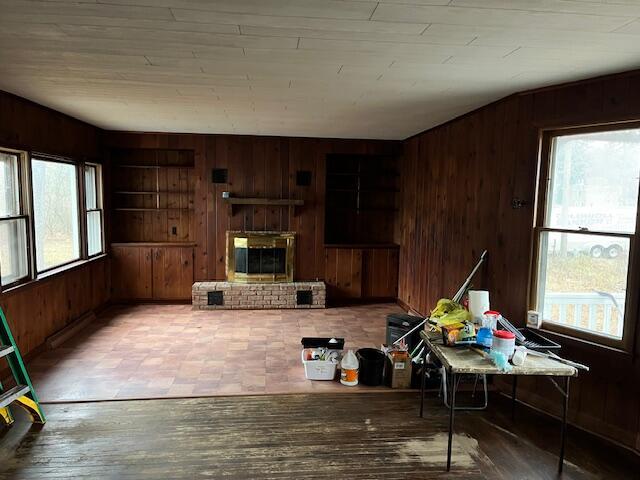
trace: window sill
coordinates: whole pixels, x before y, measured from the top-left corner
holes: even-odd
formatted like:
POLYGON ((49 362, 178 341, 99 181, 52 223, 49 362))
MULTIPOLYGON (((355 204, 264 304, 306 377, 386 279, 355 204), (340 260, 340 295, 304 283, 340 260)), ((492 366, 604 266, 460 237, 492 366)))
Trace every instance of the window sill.
POLYGON ((87 259, 82 259, 48 271, 39 275, 34 279, 26 281, 0 292, 3 295, 17 292, 22 289, 65 273, 87 265, 93 262, 101 260, 107 257, 106 252, 87 259))
POLYGON ((542 333, 554 337, 562 343, 562 342, 569 343, 578 348, 599 349, 604 352, 607 352, 613 355, 617 355, 627 357, 631 357, 632 353, 624 348, 607 345, 568 334, 545 328, 543 323, 543 327, 538 330, 542 333))

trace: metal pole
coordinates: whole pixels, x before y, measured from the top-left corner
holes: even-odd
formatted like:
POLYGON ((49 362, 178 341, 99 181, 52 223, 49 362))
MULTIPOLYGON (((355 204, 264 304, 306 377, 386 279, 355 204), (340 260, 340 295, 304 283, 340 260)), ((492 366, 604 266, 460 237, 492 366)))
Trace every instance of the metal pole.
POLYGON ((456 389, 456 375, 450 367, 449 372, 450 384, 449 386, 451 398, 450 401, 450 407, 449 430, 448 442, 447 461, 447 466, 446 470, 450 471, 451 464, 452 448, 453 431, 454 419, 455 405, 456 389))
POLYGON ((424 350, 423 357, 421 377, 421 396, 420 413, 420 417, 423 418, 424 406, 424 397, 425 393, 426 375, 427 353, 426 347, 424 350))
POLYGON ((482 253, 480 258, 470 274, 460 288, 456 293, 452 299, 452 300, 456 302, 460 302, 464 293, 470 284, 475 274, 485 260, 487 254, 487 250, 484 250, 482 253))
POLYGON ((566 438, 567 416, 568 409, 569 403, 569 396, 570 378, 568 375, 565 379, 565 385, 564 394, 563 409, 561 431, 561 441, 559 458, 558 471, 559 474, 562 474, 564 461, 565 442, 566 438))
POLYGON ((408 355, 413 359, 415 355, 416 357, 416 352, 418 352, 418 356, 417 354, 418 358, 422 352, 423 351, 419 349, 423 346, 424 342, 425 341, 421 340, 420 341, 413 351, 408 355))
POLYGON ((397 344, 398 343, 405 338, 410 335, 421 327, 427 322, 428 318, 426 318, 417 325, 402 336, 395 340, 392 344, 393 345, 397 344))
POLYGON ((512 392, 512 400, 511 417, 513 421, 515 418, 516 401, 517 387, 517 375, 513 375, 512 392))

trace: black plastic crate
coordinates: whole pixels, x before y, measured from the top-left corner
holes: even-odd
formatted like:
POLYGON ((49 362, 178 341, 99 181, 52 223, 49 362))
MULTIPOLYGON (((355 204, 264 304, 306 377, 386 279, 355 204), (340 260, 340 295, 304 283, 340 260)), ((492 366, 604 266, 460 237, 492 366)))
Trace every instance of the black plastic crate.
MULTIPOLYGON (((425 319, 418 316, 396 313, 398 314, 389 314, 387 317, 386 342, 387 345, 392 345, 394 341, 395 341, 407 333, 425 319)), ((420 341, 420 331, 423 329, 417 329, 405 339, 410 352, 417 347, 420 341)))
POLYGON ((303 348, 325 348, 333 350, 343 350, 344 346, 344 338, 330 337, 303 337, 301 341, 303 348), (331 340, 335 340, 335 342, 331 342, 331 340))

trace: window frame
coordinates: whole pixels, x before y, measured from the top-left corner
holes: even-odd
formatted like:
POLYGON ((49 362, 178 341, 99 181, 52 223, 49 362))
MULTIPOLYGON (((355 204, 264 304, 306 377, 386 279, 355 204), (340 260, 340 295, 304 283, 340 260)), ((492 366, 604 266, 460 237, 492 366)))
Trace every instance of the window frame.
POLYGON ((28 153, 25 151, 8 148, 0 147, 0 152, 17 156, 17 169, 18 177, 17 181, 18 195, 18 215, 0 217, 0 222, 23 219, 25 222, 25 231, 27 272, 26 275, 10 283, 3 285, 0 280, 0 292, 26 283, 32 280, 34 271, 33 268, 31 237, 32 228, 31 223, 30 189, 24 187, 30 185, 28 153))
POLYGON ((82 223, 83 249, 83 259, 92 259, 105 253, 105 237, 104 214, 103 191, 103 186, 102 165, 96 162, 82 162, 78 167, 81 172, 81 187, 82 207, 83 215, 81 223, 82 223), (88 214, 91 212, 99 212, 100 216, 101 234, 101 248, 99 252, 89 255, 88 222, 88 214), (86 167, 91 167, 95 168, 95 186, 96 208, 88 209, 87 204, 86 179, 86 167))
POLYGON ((538 171, 532 241, 529 294, 529 309, 536 310, 538 305, 541 238, 544 232, 572 233, 627 238, 629 239, 629 256, 626 285, 625 311, 623 321, 622 339, 617 339, 542 320, 542 329, 560 335, 599 346, 609 347, 627 352, 631 352, 638 322, 638 296, 634 294, 640 286, 640 255, 637 247, 640 230, 640 188, 637 201, 636 224, 635 232, 631 233, 593 231, 587 230, 546 227, 545 222, 549 211, 548 204, 550 191, 553 148, 555 138, 563 136, 635 129, 640 128, 640 122, 625 122, 621 123, 550 129, 541 131, 538 165, 538 171))
POLYGON ((35 279, 52 271, 59 270, 83 260, 87 259, 85 243, 86 235, 83 229, 84 195, 84 188, 82 182, 84 181, 83 168, 80 172, 81 162, 77 162, 70 158, 33 152, 30 156, 29 166, 30 170, 30 176, 29 191, 31 198, 31 215, 33 219, 32 223, 33 269, 35 279), (32 166, 33 160, 38 160, 71 165, 74 167, 76 175, 76 190, 78 202, 77 208, 78 220, 78 257, 68 261, 42 270, 38 270, 37 265, 37 252, 38 248, 36 240, 35 227, 35 217, 33 197, 33 183, 32 166))
POLYGON ((106 230, 104 208, 104 180, 102 163, 93 159, 79 159, 37 151, 23 150, 0 145, 0 151, 18 156, 19 215, 14 215, 10 217, 3 217, 3 220, 25 219, 26 225, 26 245, 28 274, 20 279, 5 285, 0 284, 0 293, 5 293, 62 272, 75 268, 92 260, 104 257, 107 251, 106 242, 106 230), (34 216, 32 164, 34 159, 69 164, 75 168, 76 176, 76 190, 77 194, 79 257, 59 265, 38 271, 36 261, 35 227, 34 216), (90 211, 99 211, 101 226, 101 251, 90 256, 88 254, 87 216, 90 211), (85 166, 92 166, 96 168, 96 209, 87 209, 86 203, 85 180, 85 166))

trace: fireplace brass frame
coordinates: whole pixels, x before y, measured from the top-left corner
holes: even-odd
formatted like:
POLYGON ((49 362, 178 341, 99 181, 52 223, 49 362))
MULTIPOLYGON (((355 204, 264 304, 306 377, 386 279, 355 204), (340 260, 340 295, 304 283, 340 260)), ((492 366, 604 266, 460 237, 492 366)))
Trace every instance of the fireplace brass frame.
POLYGON ((249 231, 226 231, 226 244, 225 269, 227 281, 239 283, 249 283, 253 282, 262 283, 293 282, 295 250, 295 232, 249 231), (268 248, 286 248, 286 262, 285 269, 286 273, 282 274, 248 274, 235 271, 235 257, 234 255, 235 247, 268 248))

